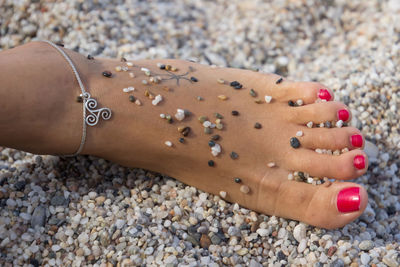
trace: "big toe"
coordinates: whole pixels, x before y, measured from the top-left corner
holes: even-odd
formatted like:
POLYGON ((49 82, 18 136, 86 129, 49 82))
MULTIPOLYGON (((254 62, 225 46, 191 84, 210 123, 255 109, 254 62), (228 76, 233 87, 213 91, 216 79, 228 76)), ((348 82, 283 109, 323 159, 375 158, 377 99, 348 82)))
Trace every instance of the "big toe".
POLYGON ((354 183, 344 182, 337 182, 333 183, 327 182, 324 184, 316 186, 304 183, 300 183, 291 181, 284 181, 279 187, 277 191, 277 198, 275 204, 274 215, 294 219, 319 227, 330 229, 341 227, 356 219, 362 214, 366 207, 368 200, 367 193, 363 187, 354 183))

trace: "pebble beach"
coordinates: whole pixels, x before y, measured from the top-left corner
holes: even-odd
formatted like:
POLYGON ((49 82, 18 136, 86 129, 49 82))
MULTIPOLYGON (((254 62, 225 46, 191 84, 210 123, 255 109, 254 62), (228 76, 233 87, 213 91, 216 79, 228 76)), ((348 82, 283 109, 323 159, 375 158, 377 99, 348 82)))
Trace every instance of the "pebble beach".
POLYGON ((354 181, 367 188, 369 202, 364 214, 355 221, 340 229, 328 230, 314 227, 295 221, 259 214, 187 185, 165 175, 141 169, 127 168, 102 159, 90 156, 66 157, 33 154, 0 146, 0 266, 210 266, 292 266, 333 267, 352 266, 396 267, 400 265, 400 54, 400 2, 396 0, 385 1, 307 0, 300 1, 222 0, 211 1, 179 0, 168 1, 118 0, 17 1, 0 0, 0 51, 35 40, 47 40, 64 43, 67 48, 96 57, 139 59, 177 58, 195 60, 200 63, 277 73, 295 80, 318 81, 333 89, 336 98, 350 107, 353 115, 351 124, 361 130, 367 140, 365 148, 370 164, 368 173, 354 181))

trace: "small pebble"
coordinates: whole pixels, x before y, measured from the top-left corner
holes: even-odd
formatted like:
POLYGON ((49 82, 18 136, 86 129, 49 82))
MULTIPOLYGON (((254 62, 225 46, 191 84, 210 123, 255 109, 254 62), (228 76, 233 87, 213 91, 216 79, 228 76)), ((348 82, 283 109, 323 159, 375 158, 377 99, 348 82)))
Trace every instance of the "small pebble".
POLYGON ((77 96, 76 100, 78 103, 82 103, 83 102, 83 98, 80 94, 80 96, 77 96))
POLYGON ((165 119, 166 117, 166 115, 162 113, 160 114, 160 118, 165 119))
POLYGON ((220 139, 220 137, 217 133, 217 135, 214 135, 210 138, 215 141, 216 141, 220 139))
POLYGON ((186 137, 187 136, 188 136, 191 130, 191 128, 189 127, 184 127, 184 128, 181 133, 182 133, 182 135, 186 137))
POLYGON ((104 77, 110 78, 112 75, 113 74, 109 71, 103 71, 102 74, 104 77))
POLYGON ((134 96, 132 95, 129 96, 129 101, 131 102, 135 102, 136 100, 134 96))
POLYGON ((340 120, 336 122, 336 127, 341 128, 343 126, 343 122, 344 121, 340 120))
POLYGON ((88 54, 87 59, 89 60, 93 60, 94 58, 92 55, 88 54))
POLYGON ((332 127, 332 123, 330 121, 326 121, 325 124, 326 129, 327 128, 331 128, 332 127))
POLYGON ((294 107, 292 106, 296 106, 295 102, 291 100, 289 100, 288 103, 288 105, 294 107))
POLYGON ((204 128, 204 133, 207 134, 211 134, 212 133, 212 129, 211 129, 207 127, 204 128))
POLYGON ((264 101, 260 99, 256 99, 254 102, 257 104, 261 104, 265 102, 264 101))
POLYGON ((203 124, 207 119, 207 117, 205 116, 199 116, 198 121, 199 119, 199 122, 203 124))
POLYGON ((253 90, 255 89, 250 89, 250 92, 249 92, 252 97, 256 97, 257 95, 257 93, 253 90))
POLYGON ((133 78, 135 77, 134 73, 130 72, 129 75, 132 79, 133 78))
POLYGON ((209 160, 208 162, 208 166, 212 167, 215 166, 215 162, 213 160, 209 160))
POLYGON ((276 82, 276 84, 278 84, 282 82, 283 80, 283 78, 281 76, 276 82))
POLYGON ((297 131, 296 134, 297 137, 302 137, 304 135, 303 131, 297 131))
POLYGON ((235 183, 241 183, 241 179, 237 177, 235 178, 234 179, 235 183))
POLYGON ((270 168, 276 167, 275 166, 277 165, 273 162, 271 162, 266 165, 270 168))
POLYGON ((223 119, 223 116, 222 115, 218 113, 214 113, 214 116, 219 119, 223 119))
POLYGON ((132 67, 133 65, 133 63, 131 62, 126 62, 126 64, 127 66, 132 67))
POLYGON ((225 191, 220 191, 219 194, 222 198, 225 198, 227 194, 225 191))
POLYGON ((185 140, 182 136, 180 139, 179 137, 179 141, 180 143, 184 143, 184 139, 185 140))
POLYGON ((195 98, 199 101, 203 101, 205 99, 203 97, 199 96, 198 96, 195 98))
POLYGON ((254 126, 254 128, 259 129, 263 128, 262 127, 262 125, 260 123, 256 122, 254 126))
POLYGON ((228 97, 224 95, 219 95, 218 98, 223 101, 227 100, 228 97))
POLYGON ((265 101, 266 103, 270 103, 272 101, 272 97, 267 95, 265 97, 265 101))
POLYGON ((292 137, 290 140, 290 144, 293 148, 297 148, 296 149, 300 147, 300 142, 296 137, 292 137))
POLYGON ((303 104, 303 100, 299 99, 296 101, 296 103, 298 106, 302 106, 303 104))
POLYGON ((250 188, 248 186, 244 185, 243 184, 240 188, 240 191, 245 194, 248 194, 250 190, 250 188))
POLYGON ((307 127, 310 128, 314 127, 313 126, 313 121, 312 123, 311 121, 307 123, 307 127))
POLYGON ((116 65, 115 70, 118 72, 122 71, 122 67, 121 66, 117 66, 116 65))
POLYGON ((238 154, 236 152, 232 151, 230 154, 230 157, 233 159, 237 159, 238 158, 238 154))
POLYGON ((142 80, 142 84, 147 85, 148 85, 148 81, 146 80, 142 80))
POLYGON ((136 99, 135 103, 136 105, 141 106, 142 105, 140 100, 138 99, 136 99))
POLYGON ((234 116, 238 116, 239 114, 239 112, 235 110, 234 110, 230 113, 234 116))
POLYGON ((214 141, 210 141, 209 140, 208 145, 211 147, 215 146, 216 143, 214 141))
POLYGON ((220 77, 217 81, 218 83, 223 84, 226 82, 222 79, 220 77))
POLYGON ((169 147, 172 147, 172 142, 170 141, 166 141, 165 144, 166 145, 169 147))
POLYGON ((158 105, 159 102, 162 101, 162 96, 161 95, 157 95, 153 101, 152 102, 153 105, 158 105))
POLYGON ((218 130, 222 130, 223 128, 223 124, 222 123, 218 123, 217 122, 216 127, 218 130))
POLYGON ((198 82, 198 79, 197 78, 192 76, 190 79, 190 80, 194 82, 198 82))

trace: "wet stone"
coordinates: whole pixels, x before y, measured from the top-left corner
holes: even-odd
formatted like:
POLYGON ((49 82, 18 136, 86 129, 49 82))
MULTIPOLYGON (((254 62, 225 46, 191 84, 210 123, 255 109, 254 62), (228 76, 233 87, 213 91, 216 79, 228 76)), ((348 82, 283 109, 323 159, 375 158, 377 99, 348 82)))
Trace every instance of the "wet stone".
POLYGON ((179 142, 182 143, 184 143, 184 138, 180 137, 182 138, 179 138, 179 142))
POLYGON ((208 166, 212 167, 215 166, 215 162, 213 160, 209 160, 208 162, 208 166))
POLYGON ((230 154, 230 157, 233 159, 237 159, 238 158, 238 154, 236 152, 232 151, 230 154))
POLYGON ((198 82, 198 79, 197 78, 192 76, 190 79, 190 80, 194 82, 198 82))
POLYGON ((238 116, 239 114, 239 112, 235 110, 234 110, 230 113, 234 116, 238 116))
POLYGON ((113 74, 109 71, 103 71, 102 74, 104 77, 110 78, 112 75, 113 74))
POLYGON ((182 135, 186 137, 187 136, 188 136, 191 130, 191 128, 189 127, 184 127, 181 133, 182 133, 182 135))
POLYGON ((262 125, 261 124, 257 122, 256 124, 255 122, 254 128, 259 129, 263 128, 262 127, 262 125))
POLYGON ((241 183, 241 179, 237 177, 235 178, 234 179, 235 183, 241 183))
POLYGON ((208 145, 211 147, 215 146, 215 142, 211 140, 211 141, 208 142, 208 145))
POLYGON ((166 69, 166 65, 165 64, 161 64, 159 68, 163 70, 166 69))
POLYGON ((297 139, 299 138, 293 137, 290 139, 290 145, 294 148, 296 149, 300 147, 300 141, 297 139))

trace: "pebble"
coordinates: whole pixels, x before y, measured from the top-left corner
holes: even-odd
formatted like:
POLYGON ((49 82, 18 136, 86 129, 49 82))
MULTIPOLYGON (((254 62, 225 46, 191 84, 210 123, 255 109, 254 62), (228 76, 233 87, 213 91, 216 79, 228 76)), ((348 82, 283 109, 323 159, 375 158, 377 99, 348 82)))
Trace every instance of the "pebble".
POLYGON ((218 97, 219 99, 224 101, 228 99, 228 97, 224 95, 219 95, 218 97))
POLYGON ((296 137, 292 137, 290 140, 290 145, 294 148, 296 149, 300 147, 300 142, 296 137))
POLYGON ((254 125, 254 128, 259 129, 263 128, 261 127, 263 126, 259 123, 257 121, 254 125))
POLYGON ((165 141, 165 145, 169 147, 172 147, 172 142, 170 141, 165 141))
POLYGON ((248 186, 244 185, 243 184, 240 188, 240 191, 245 194, 248 194, 250 192, 250 188, 248 186))
POLYGON ((296 134, 297 137, 302 137, 304 135, 303 131, 297 131, 296 134))
POLYGON ((161 95, 157 95, 154 99, 153 101, 152 99, 152 105, 158 105, 160 101, 161 103, 162 99, 162 96, 161 95))
POLYGON ((363 240, 365 241, 361 241, 360 245, 359 243, 359 248, 364 251, 368 251, 374 248, 374 244, 373 241, 369 240, 363 240))
POLYGON ((305 225, 300 223, 293 229, 293 235, 295 239, 299 242, 304 239, 306 238, 306 227, 305 225))
POLYGON ((45 225, 46 219, 46 209, 42 206, 37 206, 34 210, 31 219, 31 227, 34 228, 37 226, 42 227, 45 225))
POLYGON ((270 96, 266 95, 264 98, 266 103, 271 103, 272 99, 272 96, 270 96))
POLYGON ((312 128, 313 126, 313 122, 309 121, 311 122, 308 122, 306 126, 309 128, 312 128))
POLYGON ((270 162, 266 165, 270 168, 272 168, 276 166, 277 165, 273 162, 270 162))
POLYGON ((344 121, 340 120, 336 122, 336 127, 341 128, 343 126, 343 122, 344 121))
POLYGON ((220 191, 219 194, 222 198, 225 198, 227 194, 225 191, 220 191))

